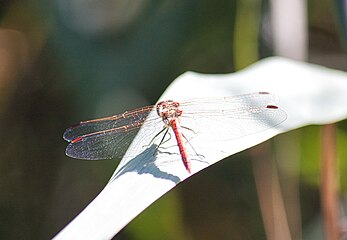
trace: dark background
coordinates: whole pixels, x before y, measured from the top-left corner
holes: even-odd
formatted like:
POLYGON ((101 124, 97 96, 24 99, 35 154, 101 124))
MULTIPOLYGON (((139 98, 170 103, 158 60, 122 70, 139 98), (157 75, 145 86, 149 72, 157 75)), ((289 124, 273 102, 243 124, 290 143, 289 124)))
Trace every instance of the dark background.
MULTIPOLYGON (((61 138, 65 129, 78 121, 115 114, 130 109, 154 103, 170 83, 178 76, 186 71, 196 71, 204 73, 228 73, 233 72, 257 60, 275 54, 269 33, 262 32, 269 28, 269 2, 265 1, 202 0, 166 1, 147 0, 131 2, 123 1, 9 0, 0 2, 0 214, 0 239, 44 239, 51 238, 68 223, 102 190, 117 165, 118 161, 101 161, 89 162, 70 159, 64 153, 67 143, 61 138), (250 56, 248 49, 256 49, 250 56), (249 36, 243 32, 255 33, 249 36)), ((119 233, 119 239, 266 239, 249 152, 242 152, 209 168, 186 181, 157 201, 119 233)), ((313 239, 322 232, 318 184, 319 180, 319 127, 309 127, 276 139, 285 145, 285 141, 293 139, 302 147, 299 153, 300 163, 294 175, 298 177, 297 191, 300 205, 293 206, 290 197, 284 197, 287 212, 291 212, 292 208, 300 209, 300 222, 288 223, 294 239, 313 239)), ((308 33, 308 61, 340 69, 345 69, 345 14, 342 1, 312 1, 307 3, 308 33)), ((343 124, 340 129, 341 141, 345 141, 343 124)), ((280 182, 286 182, 286 173, 280 174, 280 182)), ((279 149, 276 154, 285 156, 286 152, 279 149)), ((340 165, 342 171, 346 165, 344 160, 340 165)), ((342 184, 342 192, 347 185, 342 184)))

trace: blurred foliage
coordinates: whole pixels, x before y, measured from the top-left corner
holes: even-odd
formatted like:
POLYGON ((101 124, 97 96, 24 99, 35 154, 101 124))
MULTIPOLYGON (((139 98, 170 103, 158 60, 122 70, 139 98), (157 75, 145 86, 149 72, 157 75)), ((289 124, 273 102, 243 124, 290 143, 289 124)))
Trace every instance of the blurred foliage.
POLYGON ((340 180, 340 190, 342 194, 345 194, 347 190, 347 182, 344 180, 347 179, 347 160, 346 162, 347 156, 347 147, 346 149, 347 143, 347 134, 346 130, 339 129, 338 133, 337 134, 337 150, 338 165, 339 173, 338 177, 340 180))
POLYGON ((245 1, 239 1, 238 8, 236 13, 235 32, 235 38, 233 52, 235 61, 236 69, 238 70, 243 68, 255 62, 259 59, 258 51, 259 47, 258 38, 259 40, 259 35, 262 5, 262 1, 257 1, 247 0, 245 1))
POLYGON ((187 234, 182 223, 183 214, 182 203, 178 191, 172 191, 168 194, 164 195, 156 205, 152 205, 142 213, 130 224, 126 227, 124 235, 128 235, 132 239, 150 239, 157 240, 165 239, 169 240, 182 239, 188 239, 187 234))
MULTIPOLYGON (((87 205, 106 183, 118 163, 113 161, 86 162, 71 160, 63 154, 66 144, 62 139, 63 132, 70 124, 83 119, 112 114, 131 108, 155 102, 172 80, 182 73, 189 70, 207 73, 225 73, 234 71, 272 53, 271 45, 265 45, 261 38, 261 21, 268 12, 269 1, 244 1, 222 0, 216 2, 204 0, 168 1, 142 0, 126 9, 116 4, 123 1, 31 0, 25 1, 15 0, 0 3, 0 172, 1 179, 0 208, 0 239, 46 239, 52 237, 87 205)), ((181 184, 146 210, 120 233, 119 239, 265 239, 265 232, 261 217, 248 153, 240 153, 212 167, 181 184)), ((338 7, 341 1, 334 7, 331 0, 319 1, 308 1, 309 31, 309 61, 345 70, 344 42, 345 38, 346 13, 338 7)), ((300 177, 300 200, 304 230, 319 218, 319 196, 318 192, 320 159, 320 127, 311 126, 297 132, 301 148, 300 177)), ((343 124, 338 133, 339 162, 341 179, 346 179, 346 129, 343 124)), ((345 191, 346 186, 343 180, 340 187, 345 191)))
POLYGON ((321 148, 321 138, 320 134, 321 128, 320 126, 309 126, 302 129, 301 135, 301 144, 302 148, 301 159, 300 171, 301 171, 302 180, 309 184, 318 187, 320 182, 320 165, 322 149, 321 148))

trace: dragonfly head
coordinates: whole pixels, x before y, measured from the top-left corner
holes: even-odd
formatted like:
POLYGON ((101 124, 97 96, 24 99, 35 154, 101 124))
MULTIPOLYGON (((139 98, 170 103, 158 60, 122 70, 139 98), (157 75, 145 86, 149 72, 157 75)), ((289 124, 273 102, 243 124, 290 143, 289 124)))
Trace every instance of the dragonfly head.
POLYGON ((157 103, 156 107, 157 113, 162 119, 166 125, 169 125, 171 119, 177 118, 182 115, 182 109, 181 111, 179 102, 176 102, 172 100, 165 100, 167 101, 162 101, 158 103, 157 103))

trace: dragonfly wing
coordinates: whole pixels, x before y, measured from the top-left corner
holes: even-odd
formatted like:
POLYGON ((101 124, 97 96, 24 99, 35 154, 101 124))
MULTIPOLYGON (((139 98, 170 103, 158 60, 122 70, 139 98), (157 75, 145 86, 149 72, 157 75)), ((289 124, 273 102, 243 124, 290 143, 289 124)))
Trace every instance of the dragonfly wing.
POLYGON ((110 117, 101 118, 93 120, 85 121, 81 122, 78 124, 67 129, 62 137, 67 141, 72 141, 82 136, 97 132, 102 131, 113 129, 124 126, 131 125, 136 125, 140 123, 143 123, 146 118, 151 110, 152 110, 153 106, 145 106, 147 107, 140 108, 130 111, 125 112, 122 114, 115 115, 110 117))
POLYGON ((101 132, 96 134, 90 135, 86 135, 85 137, 81 137, 74 140, 67 146, 66 151, 67 156, 79 159, 92 160, 110 159, 115 157, 120 158, 124 155, 130 144, 135 136, 139 130, 139 128, 134 128, 124 131, 111 131, 101 132))
POLYGON ((189 102, 186 104, 182 104, 182 111, 183 111, 181 123, 184 126, 192 130, 200 136, 206 136, 206 139, 213 140, 229 140, 260 132, 276 126, 285 121, 287 116, 285 112, 277 107, 275 96, 271 94, 263 92, 255 93, 231 97, 221 98, 214 98, 189 102))

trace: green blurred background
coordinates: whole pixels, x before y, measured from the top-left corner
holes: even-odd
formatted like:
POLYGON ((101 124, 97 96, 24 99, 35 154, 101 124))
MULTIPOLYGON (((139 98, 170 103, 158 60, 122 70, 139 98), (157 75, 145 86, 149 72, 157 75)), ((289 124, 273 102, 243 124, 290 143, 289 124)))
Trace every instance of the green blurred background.
MULTIPOLYGON (((118 161, 79 161, 66 157, 64 153, 67 143, 63 141, 62 134, 67 127, 78 121, 115 114, 133 108, 155 103, 164 90, 177 76, 186 71, 196 71, 204 73, 230 73, 242 68, 262 58, 276 54, 272 39, 270 10, 271 2, 252 0, 191 0, 181 1, 165 0, 111 1, 45 0, 2 0, 0 4, 0 227, 0 239, 47 239, 52 237, 70 221, 102 190, 117 165, 118 161)), ((184 182, 157 201, 121 231, 117 239, 268 239, 260 209, 252 159, 253 154, 245 151, 215 165, 184 182)), ((271 155, 283 160, 269 164, 277 169, 290 233, 293 239, 322 239, 322 230, 319 189, 320 127, 312 126, 277 137, 269 142, 271 155)), ((304 60, 339 69, 346 69, 345 47, 346 25, 344 1, 307 1, 307 56, 304 60)), ((338 132, 341 179, 346 179, 345 126, 341 123, 338 132)), ((341 181, 341 200, 347 185, 341 181)))

